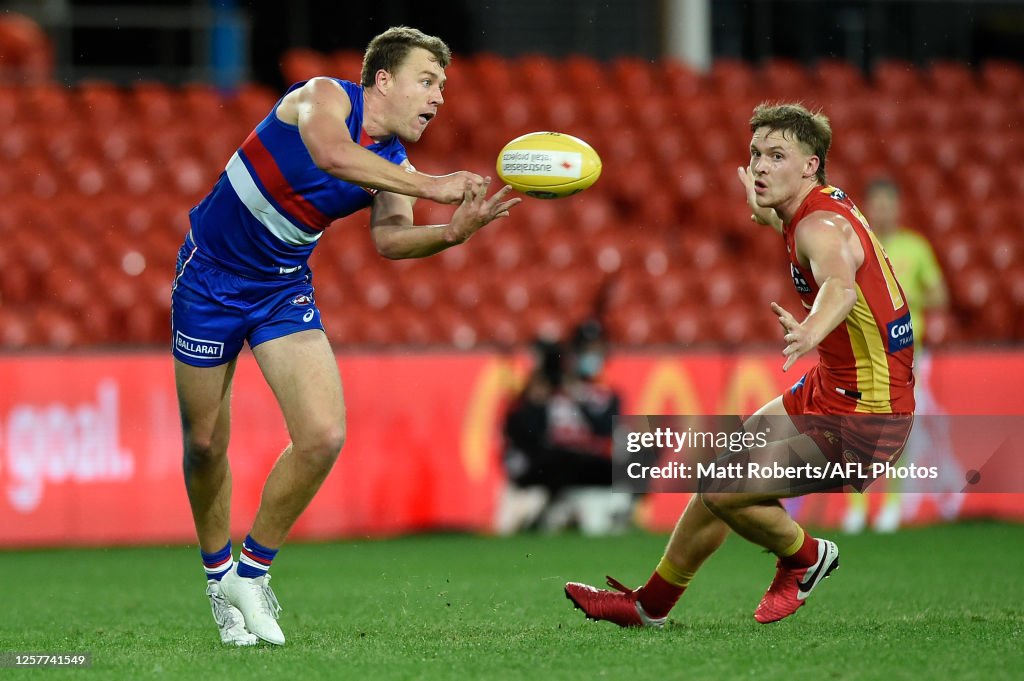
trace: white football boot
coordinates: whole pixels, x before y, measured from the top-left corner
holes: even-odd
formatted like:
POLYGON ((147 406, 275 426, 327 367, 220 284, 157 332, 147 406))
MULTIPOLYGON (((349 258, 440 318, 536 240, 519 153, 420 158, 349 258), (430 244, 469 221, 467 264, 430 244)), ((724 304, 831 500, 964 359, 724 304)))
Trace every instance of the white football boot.
POLYGON ((272 644, 281 645, 285 644, 285 637, 277 622, 281 608, 269 584, 270 580, 269 573, 257 578, 243 578, 238 575, 236 569, 232 569, 221 579, 221 592, 231 604, 237 608, 243 616, 246 629, 260 639, 272 644))
POLYGON ((237 646, 246 646, 255 645, 258 641, 257 637, 246 630, 243 617, 240 611, 228 602, 220 590, 220 582, 209 579, 206 594, 210 600, 213 617, 218 627, 222 643, 237 646))

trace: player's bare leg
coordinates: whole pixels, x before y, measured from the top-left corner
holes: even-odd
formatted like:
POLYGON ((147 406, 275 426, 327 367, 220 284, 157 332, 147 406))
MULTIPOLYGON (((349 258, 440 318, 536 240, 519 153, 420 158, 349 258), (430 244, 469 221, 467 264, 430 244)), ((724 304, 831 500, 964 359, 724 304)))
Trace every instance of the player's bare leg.
POLYGON ((565 585, 566 596, 591 619, 611 621, 622 626, 663 626, 669 612, 690 582, 699 567, 726 540, 730 527, 706 508, 699 495, 694 494, 690 499, 674 530, 665 553, 651 577, 642 588, 631 590, 609 576, 606 581, 615 591, 600 589, 577 582, 571 582, 565 585))
POLYGON ((175 359, 175 375, 183 433, 183 467, 186 487, 200 546, 204 551, 211 552, 221 548, 229 538, 229 524, 231 481, 227 452, 230 433, 230 392, 236 361, 214 367, 192 367, 175 359))
MULTIPOLYGON (((575 582, 566 583, 565 592, 568 598, 591 619, 611 621, 622 626, 662 626, 670 612, 701 566, 724 542, 730 531, 729 525, 709 510, 699 495, 695 494, 691 498, 676 525, 661 560, 647 582, 640 588, 631 591, 609 576, 607 584, 617 590, 610 591, 575 582)), ((765 428, 759 420, 763 416, 777 417, 786 415, 780 397, 761 407, 743 426, 749 432, 764 432, 765 428)), ((773 418, 769 437, 787 437, 797 432, 787 418, 773 418)))
MULTIPOLYGON (((793 495, 776 490, 777 483, 769 482, 766 490, 750 489, 749 480, 747 493, 706 493, 701 495, 706 508, 743 537, 777 554, 788 549, 801 535, 802 529, 783 508, 778 499, 793 495)), ((789 418, 781 397, 777 397, 753 414, 745 424, 745 430, 752 433, 763 432, 770 426, 772 436, 767 445, 750 453, 750 461, 764 465, 785 461, 792 451, 803 461, 814 464, 823 464, 825 459, 817 445, 810 437, 801 434, 789 418)))
POLYGON ((256 644, 257 638, 245 629, 242 613, 227 601, 221 593, 219 580, 233 564, 229 539, 231 482, 227 453, 230 430, 230 392, 236 361, 215 367, 192 367, 175 359, 175 376, 183 429, 183 464, 185 483, 202 555, 206 564, 208 556, 221 556, 219 569, 207 567, 207 595, 223 643, 241 646, 256 644))
POLYGON ((270 575, 265 572, 295 522, 308 505, 331 469, 343 445, 345 434, 345 406, 336 360, 324 333, 319 330, 309 330, 286 336, 257 345, 252 351, 281 408, 292 441, 277 460, 265 484, 259 508, 238 568, 223 579, 223 589, 226 596, 243 614, 247 628, 262 639, 275 644, 283 644, 285 640, 277 621, 280 607, 269 585, 270 575), (256 568, 258 577, 248 572, 256 568))
POLYGON ((278 459, 266 482, 251 534, 259 543, 274 547, 280 546, 298 517, 308 505, 331 469, 343 445, 346 431, 344 398, 336 359, 324 333, 313 329, 257 345, 253 352, 281 407, 292 441, 278 459))
MULTIPOLYGON (((704 562, 723 544, 731 529, 729 524, 710 509, 702 495, 694 495, 677 523, 658 568, 647 583, 640 591, 638 598, 641 605, 648 611, 664 617, 674 605, 704 562)), ((780 396, 763 406, 744 423, 745 431, 751 433, 765 433, 770 441, 785 441, 800 434, 786 413, 780 396)))
MULTIPOLYGON (((755 490, 743 493, 707 492, 700 495, 706 507, 738 534, 774 553, 778 558, 776 576, 755 612, 755 618, 762 623, 774 622, 789 616, 802 606, 812 590, 838 566, 838 549, 832 541, 812 538, 797 524, 781 504, 780 499, 806 493, 811 490, 790 493, 773 489, 755 490)), ((751 461, 763 466, 776 462, 787 462, 794 451, 802 461, 821 465, 825 459, 815 442, 805 434, 771 443, 750 453, 751 461)))
MULTIPOLYGON (((777 554, 787 549, 800 535, 800 527, 782 506, 779 499, 802 494, 807 490, 792 493, 778 489, 780 483, 773 480, 762 481, 765 489, 756 489, 756 481, 747 481, 747 492, 703 492, 701 497, 706 507, 742 537, 777 554)), ((771 466, 773 462, 786 463, 794 451, 801 461, 824 466, 825 460, 815 442, 805 434, 791 438, 769 443, 764 447, 751 451, 749 455, 750 462, 762 466, 771 466)))
POLYGON ((705 504, 726 521, 732 529, 751 541, 767 548, 778 556, 776 575, 753 615, 761 623, 774 622, 789 616, 802 606, 814 588, 840 565, 838 547, 832 541, 813 538, 790 517, 778 500, 745 495, 730 499, 705 495, 705 504))
POLYGON ((694 494, 690 499, 683 513, 677 522, 666 548, 664 557, 681 572, 694 574, 701 566, 724 542, 730 531, 729 525, 713 514, 705 505, 699 494, 694 494))
MULTIPOLYGON (((700 567, 721 545, 729 534, 729 525, 709 510, 699 495, 694 495, 681 516, 671 536, 665 551, 665 559, 680 572, 694 574, 700 567)), ((744 423, 745 432, 755 433, 764 432, 769 425, 769 441, 784 440, 799 434, 782 405, 782 397, 777 397, 763 406, 744 423)))
MULTIPOLYGON (((577 583, 566 584, 566 595, 592 619, 605 619, 623 626, 662 626, 668 614, 701 566, 722 544, 732 529, 738 529, 739 534, 783 556, 799 555, 802 560, 819 542, 808 537, 804 543, 805 532, 792 519, 773 495, 748 496, 724 493, 720 495, 694 495, 677 523, 661 561, 647 583, 639 589, 629 590, 610 577, 607 582, 619 592, 600 589, 577 583)), ((780 397, 766 404, 744 424, 746 431, 762 433, 770 426, 770 439, 778 441, 776 448, 788 452, 789 442, 800 435, 786 413, 780 397)), ((807 453, 810 461, 821 454, 808 438, 811 449, 807 453)), ((829 561, 826 575, 839 563, 836 554, 834 566, 829 561)), ((762 455, 770 459, 776 455, 774 448, 762 455)), ((775 607, 772 622, 781 609, 775 607)))

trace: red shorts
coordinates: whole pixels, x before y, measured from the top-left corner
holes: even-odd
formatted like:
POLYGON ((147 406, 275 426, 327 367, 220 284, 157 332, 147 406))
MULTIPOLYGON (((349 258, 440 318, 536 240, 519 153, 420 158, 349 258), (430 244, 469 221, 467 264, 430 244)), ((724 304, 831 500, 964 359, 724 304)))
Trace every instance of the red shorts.
MULTIPOLYGON (((913 424, 913 413, 891 414, 856 413, 857 399, 829 384, 818 364, 813 368, 795 385, 783 394, 783 405, 797 429, 812 438, 829 461, 843 463, 859 463, 868 468, 874 463, 895 463, 902 454, 913 424)), ((864 485, 851 481, 856 488, 862 489, 864 485)))

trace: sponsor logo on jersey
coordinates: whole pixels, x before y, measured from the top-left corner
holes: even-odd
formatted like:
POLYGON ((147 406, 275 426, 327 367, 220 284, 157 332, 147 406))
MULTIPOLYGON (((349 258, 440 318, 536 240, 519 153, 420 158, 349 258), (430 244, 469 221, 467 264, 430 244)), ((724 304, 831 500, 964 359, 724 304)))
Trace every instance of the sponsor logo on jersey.
POLYGON ((295 297, 291 300, 291 304, 299 306, 304 306, 311 305, 313 302, 312 297, 304 294, 295 297))
POLYGON ((848 198, 844 191, 837 187, 830 186, 823 188, 822 193, 826 193, 833 199, 839 201, 844 201, 848 198))
POLYGON ((175 346, 181 354, 191 357, 207 359, 218 359, 223 357, 224 347, 223 342, 194 338, 186 335, 178 331, 175 336, 175 346))
POLYGON ((912 323, 910 312, 887 324, 888 352, 894 353, 913 345, 914 341, 912 323))
POLYGON ((811 288, 801 272, 790 262, 791 271, 791 275, 796 289, 798 293, 805 294, 811 293, 811 288))
POLYGON ((303 318, 302 318, 304 322, 310 322, 313 318, 315 314, 315 309, 311 308, 304 313, 303 318))

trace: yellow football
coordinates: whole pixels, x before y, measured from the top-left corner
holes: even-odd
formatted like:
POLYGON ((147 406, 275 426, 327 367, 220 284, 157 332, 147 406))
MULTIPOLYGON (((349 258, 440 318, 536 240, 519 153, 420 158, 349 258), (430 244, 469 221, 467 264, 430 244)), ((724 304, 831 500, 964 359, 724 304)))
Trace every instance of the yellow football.
POLYGON ((500 152, 497 162, 497 174, 502 181, 518 191, 532 197, 546 199, 561 198, 575 194, 591 186, 599 178, 602 168, 601 160, 596 151, 586 142, 573 136, 556 132, 533 132, 516 138, 507 143, 500 152))

